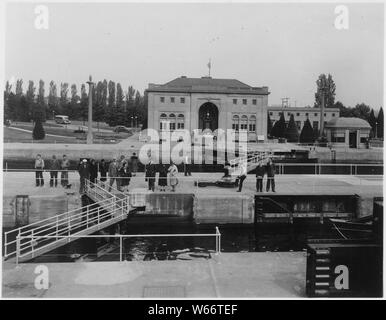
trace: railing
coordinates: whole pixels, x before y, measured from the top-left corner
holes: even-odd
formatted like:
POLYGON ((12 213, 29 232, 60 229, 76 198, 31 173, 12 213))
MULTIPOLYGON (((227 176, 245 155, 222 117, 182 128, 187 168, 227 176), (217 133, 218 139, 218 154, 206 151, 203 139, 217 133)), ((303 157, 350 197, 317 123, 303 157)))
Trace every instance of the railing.
MULTIPOLYGON (((18 244, 18 248, 21 248, 21 244, 24 240, 28 240, 24 243, 30 243, 34 241, 41 243, 48 240, 53 239, 57 240, 62 239, 66 242, 70 242, 71 240, 85 238, 89 239, 92 238, 119 238, 119 261, 123 261, 123 240, 127 238, 149 238, 172 237, 215 237, 215 254, 217 255, 221 253, 221 234, 218 227, 216 225, 214 234, 134 234, 124 235, 120 234, 110 235, 81 235, 77 234, 63 235, 39 235, 41 236, 33 235, 18 235, 16 239, 18 244)), ((20 260, 25 255, 21 254, 21 249, 16 251, 16 263, 18 264, 20 260)))
POLYGON ((9 231, 4 233, 4 259, 16 255, 18 259, 28 254, 34 255, 35 252, 40 251, 50 246, 54 242, 46 240, 53 239, 60 240, 64 235, 67 237, 84 231, 90 228, 98 230, 113 221, 120 221, 129 211, 129 202, 127 197, 120 199, 100 186, 87 180, 86 183, 86 192, 95 199, 101 200, 92 204, 76 209, 9 231), (30 241, 20 241, 29 237, 30 241), (9 248, 14 246, 17 247, 13 250, 9 248))
POLYGON ((251 167, 249 166, 257 164, 256 165, 260 162, 272 157, 272 153, 270 152, 265 152, 267 151, 262 152, 256 151, 241 157, 236 158, 229 161, 231 169, 232 169, 231 175, 238 175, 239 168, 240 164, 245 163, 247 164, 247 172, 253 169, 249 168, 251 167))

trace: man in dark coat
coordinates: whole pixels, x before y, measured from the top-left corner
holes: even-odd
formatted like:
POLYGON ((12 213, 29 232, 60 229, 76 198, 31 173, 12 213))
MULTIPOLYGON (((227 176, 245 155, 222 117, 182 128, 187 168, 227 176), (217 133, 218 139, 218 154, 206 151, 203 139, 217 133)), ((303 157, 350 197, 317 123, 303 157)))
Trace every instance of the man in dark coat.
POLYGON ((271 159, 269 159, 266 168, 267 176, 267 180, 266 191, 268 192, 271 186, 272 189, 272 192, 275 192, 275 179, 274 181, 275 173, 275 166, 271 159))
POLYGON ((89 165, 86 159, 83 159, 80 164, 79 167, 78 171, 80 176, 80 186, 79 193, 82 194, 85 192, 85 181, 86 179, 90 179, 90 170, 89 165))
POLYGON ((148 182, 148 190, 154 191, 155 187, 155 180, 156 172, 156 168, 151 159, 148 164, 146 166, 146 179, 148 182))
POLYGON ((99 179, 103 182, 104 182, 108 179, 106 178, 107 174, 108 168, 106 163, 104 159, 103 158, 99 164, 99 170, 101 178, 99 179))
POLYGON ((50 187, 53 187, 55 184, 55 187, 57 187, 58 181, 58 170, 62 169, 61 168, 61 164, 59 160, 57 159, 55 155, 53 155, 50 170, 50 187))
POLYGON ((96 181, 98 174, 98 169, 96 161, 93 158, 92 160, 91 158, 89 167, 90 173, 90 180, 92 183, 96 183, 96 181))
POLYGON ((265 168, 263 166, 261 161, 256 168, 256 186, 257 192, 262 192, 263 190, 263 180, 265 172, 265 168))

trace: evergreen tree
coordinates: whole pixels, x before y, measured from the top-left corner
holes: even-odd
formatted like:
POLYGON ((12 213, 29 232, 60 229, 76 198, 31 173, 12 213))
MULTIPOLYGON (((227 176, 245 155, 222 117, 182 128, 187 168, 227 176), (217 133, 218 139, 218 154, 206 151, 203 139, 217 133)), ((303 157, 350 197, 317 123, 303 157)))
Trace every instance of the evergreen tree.
POLYGON ((268 112, 267 121, 267 136, 269 137, 271 136, 272 126, 272 121, 271 121, 269 113, 268 112))
POLYGON ((287 127, 285 131, 285 137, 288 141, 289 142, 298 142, 299 140, 299 135, 296 123, 295 124, 294 116, 295 115, 291 114, 289 122, 287 127))
POLYGON ((49 118, 52 114, 52 118, 54 118, 54 113, 59 114, 58 105, 57 87, 54 81, 51 81, 49 85, 48 105, 49 118))
POLYGON ((106 118, 106 122, 110 125, 108 126, 115 126, 116 124, 116 118, 114 114, 116 110, 115 107, 116 107, 115 100, 116 96, 115 89, 115 82, 111 81, 109 81, 108 84, 108 105, 107 107, 108 111, 105 118, 106 118))
POLYGON ((81 113, 81 117, 83 121, 83 125, 85 125, 85 122, 87 118, 88 112, 88 96, 86 90, 85 84, 82 84, 81 87, 81 96, 80 101, 81 113))
POLYGON ((45 132, 42 124, 41 117, 42 116, 41 114, 36 116, 36 119, 34 127, 32 134, 34 140, 43 140, 45 137, 45 132))
POLYGON ((383 139, 384 137, 384 118, 383 111, 382 107, 381 107, 378 113, 377 122, 377 137, 383 139))
POLYGON ((374 111, 372 108, 369 116, 369 120, 368 121, 371 127, 371 134, 370 132, 371 137, 375 137, 376 129, 377 120, 375 116, 374 111))
POLYGON ((304 125, 301 131, 300 135, 300 139, 299 139, 301 143, 311 143, 315 141, 314 138, 314 131, 308 118, 307 119, 304 123, 304 125))
POLYGON ((285 138, 286 124, 283 111, 282 113, 281 111, 281 115, 279 120, 275 122, 275 123, 271 131, 271 136, 277 138, 285 138))
POLYGON ((61 114, 68 115, 68 90, 69 84, 67 83, 61 83, 60 86, 60 94, 59 107, 59 111, 61 114))

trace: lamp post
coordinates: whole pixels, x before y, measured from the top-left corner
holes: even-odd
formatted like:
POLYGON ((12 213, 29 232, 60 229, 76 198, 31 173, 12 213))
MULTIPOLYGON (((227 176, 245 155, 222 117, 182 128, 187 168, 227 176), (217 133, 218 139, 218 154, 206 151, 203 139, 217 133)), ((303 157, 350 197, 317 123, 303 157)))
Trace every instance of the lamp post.
POLYGON ((89 79, 89 81, 87 82, 89 86, 89 96, 88 115, 88 127, 87 140, 87 144, 92 144, 93 142, 92 122, 92 92, 94 83, 92 82, 92 78, 90 74, 89 79))
POLYGON ((137 129, 138 124, 137 120, 137 116, 135 116, 135 129, 137 129))
POLYGON ((134 122, 133 117, 134 116, 131 116, 131 127, 132 129, 134 125, 133 120, 134 122))

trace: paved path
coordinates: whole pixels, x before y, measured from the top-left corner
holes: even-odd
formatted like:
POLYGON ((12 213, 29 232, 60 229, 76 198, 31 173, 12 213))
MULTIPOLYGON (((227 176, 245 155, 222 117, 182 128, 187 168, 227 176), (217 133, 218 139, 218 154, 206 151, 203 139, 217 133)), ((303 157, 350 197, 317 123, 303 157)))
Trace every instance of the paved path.
POLYGON ((244 298, 267 297, 304 297, 306 280, 306 257, 305 252, 260 252, 258 253, 223 253, 210 259, 197 258, 193 260, 113 262, 49 263, 45 264, 49 271, 49 290, 37 290, 34 285, 36 264, 31 263, 16 265, 7 262, 3 263, 3 297, 8 298, 111 298, 194 298, 199 297, 218 298, 226 298, 237 297, 244 298))

